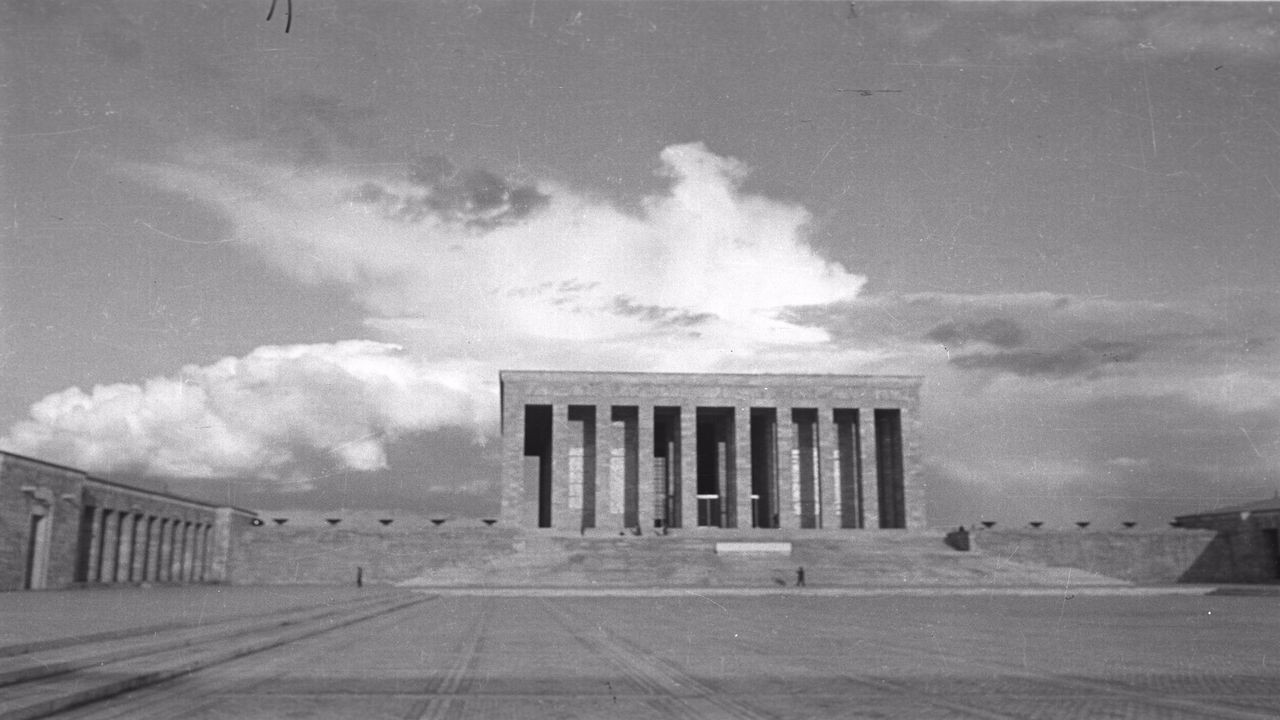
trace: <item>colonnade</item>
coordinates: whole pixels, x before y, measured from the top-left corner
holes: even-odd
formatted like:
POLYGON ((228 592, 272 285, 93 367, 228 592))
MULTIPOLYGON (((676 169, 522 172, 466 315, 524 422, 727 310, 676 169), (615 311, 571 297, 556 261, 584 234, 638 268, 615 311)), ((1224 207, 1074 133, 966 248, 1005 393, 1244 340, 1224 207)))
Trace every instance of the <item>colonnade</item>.
POLYGON ((86 506, 84 510, 76 580, 93 583, 156 582, 203 582, 210 575, 214 519, 193 519, 131 510, 86 506))
POLYGON ((519 452, 519 500, 522 525, 573 530, 593 528, 645 530, 652 528, 903 528, 907 526, 904 485, 903 408, 817 406, 590 404, 556 403, 525 403, 504 414, 507 462, 519 452))

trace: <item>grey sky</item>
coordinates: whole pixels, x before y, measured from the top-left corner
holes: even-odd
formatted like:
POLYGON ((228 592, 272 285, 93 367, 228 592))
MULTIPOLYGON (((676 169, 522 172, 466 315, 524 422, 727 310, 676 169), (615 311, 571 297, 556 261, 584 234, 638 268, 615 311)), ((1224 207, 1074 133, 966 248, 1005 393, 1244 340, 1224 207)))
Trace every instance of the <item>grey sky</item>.
POLYGON ((7 448, 126 477, 155 476, 185 490, 271 505, 429 505, 454 512, 484 513, 495 466, 493 387, 497 367, 924 373, 932 511, 936 521, 1126 519, 1150 522, 1219 502, 1271 495, 1280 466, 1275 227, 1280 219, 1280 21, 1272 4, 548 3, 295 3, 291 33, 260 4, 10 2, 3 11, 5 232, 2 265, 0 420, 7 448))

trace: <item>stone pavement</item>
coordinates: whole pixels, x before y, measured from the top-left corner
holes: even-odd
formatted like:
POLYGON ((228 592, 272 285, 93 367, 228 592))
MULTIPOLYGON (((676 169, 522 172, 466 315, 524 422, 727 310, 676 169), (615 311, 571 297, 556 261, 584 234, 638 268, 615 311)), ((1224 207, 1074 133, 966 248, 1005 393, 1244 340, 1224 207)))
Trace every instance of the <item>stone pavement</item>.
POLYGON ((1149 593, 1105 596, 1089 594, 944 593, 889 596, 805 593, 757 595, 686 593, 590 597, 559 593, 429 595, 425 601, 58 715, 70 718, 558 718, 1272 718, 1280 715, 1280 671, 1275 644, 1280 628, 1276 597, 1149 593))
POLYGON ((206 623, 237 616, 269 613, 291 608, 340 602, 361 595, 355 587, 311 587, 303 586, 243 587, 216 585, 164 586, 148 587, 108 587, 74 591, 38 592, 0 592, 0 653, 33 643, 80 639, 124 633, 134 634, 151 627, 206 623))

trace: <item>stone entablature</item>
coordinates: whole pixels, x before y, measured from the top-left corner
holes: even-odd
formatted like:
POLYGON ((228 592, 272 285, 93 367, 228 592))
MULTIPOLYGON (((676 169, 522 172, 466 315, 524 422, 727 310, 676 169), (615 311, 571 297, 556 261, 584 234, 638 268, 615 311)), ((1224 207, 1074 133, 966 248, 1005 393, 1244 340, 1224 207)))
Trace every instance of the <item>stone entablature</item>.
POLYGON ((701 401, 720 399, 744 402, 756 406, 753 401, 809 407, 832 405, 863 407, 877 403, 899 407, 907 405, 918 406, 922 378, 915 376, 737 374, 718 374, 503 371, 500 375, 504 397, 508 391, 549 402, 577 403, 594 398, 607 398, 614 404, 628 400, 656 405, 679 405, 692 396, 701 401))
POLYGON ((924 525, 919 443, 919 376, 629 373, 504 371, 501 376, 504 451, 502 508, 504 523, 564 529, 611 528, 643 532, 652 528, 730 527, 835 528, 918 528, 924 525))

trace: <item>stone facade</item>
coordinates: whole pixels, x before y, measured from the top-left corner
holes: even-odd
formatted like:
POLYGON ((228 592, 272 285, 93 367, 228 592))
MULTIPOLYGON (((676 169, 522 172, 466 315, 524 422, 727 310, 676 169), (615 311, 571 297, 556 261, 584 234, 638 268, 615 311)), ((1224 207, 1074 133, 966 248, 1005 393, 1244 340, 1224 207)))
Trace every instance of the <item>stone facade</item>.
POLYGON ((1212 530, 1216 533, 1213 540, 1187 572, 1183 579, 1190 582, 1280 582, 1280 497, 1272 499, 1177 517, 1175 521, 1180 528, 1212 530))
POLYGON ((659 528, 923 528, 924 496, 920 474, 919 409, 920 377, 900 376, 773 375, 503 371, 501 375, 503 452, 502 517, 504 524, 570 530, 601 528, 644 532, 659 528))
POLYGON ((74 585, 137 582, 215 582, 225 580, 233 525, 252 522, 254 514, 93 478, 82 471, 0 451, 0 590, 57 588, 74 585))

